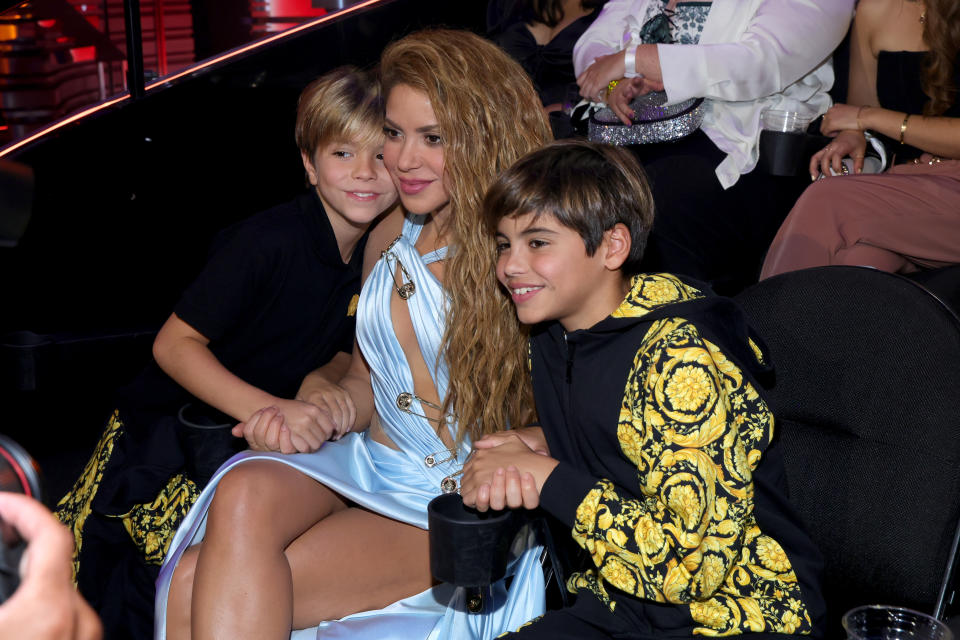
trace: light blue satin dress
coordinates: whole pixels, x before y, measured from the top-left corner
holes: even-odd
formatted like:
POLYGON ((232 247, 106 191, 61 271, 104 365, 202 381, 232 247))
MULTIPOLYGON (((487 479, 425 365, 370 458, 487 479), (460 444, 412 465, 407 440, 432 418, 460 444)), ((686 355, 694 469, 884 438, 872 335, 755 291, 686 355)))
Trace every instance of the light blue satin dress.
MULTIPOLYGON (((404 412, 398 405, 398 396, 414 393, 412 374, 394 331, 391 315, 391 298, 398 285, 412 280, 416 290, 406 301, 420 348, 440 398, 445 396, 449 380, 445 361, 437 358, 442 340, 447 300, 440 283, 426 265, 445 256, 446 248, 421 257, 414 246, 425 219, 422 215, 405 219, 402 235, 374 266, 361 292, 357 320, 357 341, 369 365, 377 413, 385 434, 399 447, 398 451, 374 441, 367 432, 352 433, 335 442, 327 442, 316 453, 291 455, 245 452, 233 457, 217 472, 176 533, 157 581, 155 639, 165 640, 166 605, 172 573, 184 550, 203 539, 207 511, 219 480, 230 469, 251 460, 272 460, 294 467, 356 503, 391 518, 427 529, 427 503, 442 492, 441 483, 461 468, 471 447, 466 441, 453 457, 436 433, 434 424, 422 417, 423 409, 415 397, 404 412), (407 273, 398 270, 398 260, 407 273), (428 465, 428 456, 438 464, 428 465)), ((514 577, 508 590, 502 580, 489 588, 483 614, 467 613, 464 590, 445 583, 381 609, 359 613, 292 633, 292 640, 346 638, 358 640, 413 639, 488 639, 515 628, 544 612, 544 579, 539 559, 542 550, 529 533, 518 538, 510 571, 514 577)), ((445 425, 455 440, 456 424, 451 420, 445 425)))

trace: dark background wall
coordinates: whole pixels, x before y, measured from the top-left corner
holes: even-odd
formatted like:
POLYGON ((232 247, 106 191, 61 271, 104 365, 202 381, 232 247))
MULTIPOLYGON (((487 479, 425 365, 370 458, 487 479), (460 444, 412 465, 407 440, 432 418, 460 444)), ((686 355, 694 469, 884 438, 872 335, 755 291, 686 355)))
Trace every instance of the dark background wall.
POLYGON ((296 98, 304 85, 325 71, 343 64, 374 65, 386 43, 427 25, 445 25, 482 31, 486 2, 462 0, 392 0, 337 19, 236 59, 155 89, 138 101, 126 101, 3 157, 34 171, 32 216, 21 242, 14 248, 0 247, 0 406, 4 407, 0 431, 18 440, 41 461, 51 482, 50 495, 58 498, 95 441, 110 410, 114 390, 133 377, 149 359, 153 332, 164 322, 180 292, 202 265, 214 231, 292 196, 304 187, 302 167, 293 137, 296 98))

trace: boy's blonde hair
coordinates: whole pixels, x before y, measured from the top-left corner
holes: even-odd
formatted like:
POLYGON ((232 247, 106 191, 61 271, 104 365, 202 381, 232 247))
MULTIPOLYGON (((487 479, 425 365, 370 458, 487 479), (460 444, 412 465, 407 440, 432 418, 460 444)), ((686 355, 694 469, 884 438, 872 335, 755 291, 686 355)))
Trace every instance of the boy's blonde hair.
POLYGON ((383 116, 383 107, 379 82, 375 76, 352 66, 343 66, 331 71, 309 84, 301 93, 298 103, 295 136, 296 142, 301 152, 312 158, 317 149, 335 142, 345 142, 369 146, 382 144, 383 116))

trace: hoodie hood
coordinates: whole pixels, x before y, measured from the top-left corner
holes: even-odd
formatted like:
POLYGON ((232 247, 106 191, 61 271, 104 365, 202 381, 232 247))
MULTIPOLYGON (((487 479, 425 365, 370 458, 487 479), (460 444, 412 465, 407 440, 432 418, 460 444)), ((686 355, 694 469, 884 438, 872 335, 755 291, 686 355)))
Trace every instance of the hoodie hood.
POLYGON ((751 326, 745 312, 731 299, 715 295, 707 284, 671 274, 640 274, 632 277, 630 289, 622 302, 609 316, 589 329, 568 333, 565 339, 572 344, 611 332, 622 332, 631 326, 670 317, 684 318, 692 322, 711 340, 718 344, 747 372, 764 388, 773 384, 773 370, 765 343, 751 326))

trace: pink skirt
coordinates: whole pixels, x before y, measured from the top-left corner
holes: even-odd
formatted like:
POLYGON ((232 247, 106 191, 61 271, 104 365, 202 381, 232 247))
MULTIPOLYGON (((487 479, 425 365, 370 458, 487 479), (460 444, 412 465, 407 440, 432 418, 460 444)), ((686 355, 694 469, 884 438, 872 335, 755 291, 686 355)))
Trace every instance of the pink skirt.
POLYGON ((780 228, 766 256, 760 279, 784 272, 822 265, 865 265, 891 272, 908 272, 960 263, 960 160, 945 160, 934 164, 901 164, 882 174, 833 177, 816 182, 806 189, 780 228))

